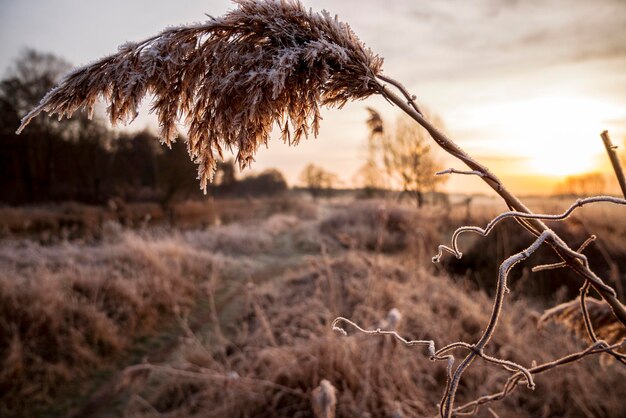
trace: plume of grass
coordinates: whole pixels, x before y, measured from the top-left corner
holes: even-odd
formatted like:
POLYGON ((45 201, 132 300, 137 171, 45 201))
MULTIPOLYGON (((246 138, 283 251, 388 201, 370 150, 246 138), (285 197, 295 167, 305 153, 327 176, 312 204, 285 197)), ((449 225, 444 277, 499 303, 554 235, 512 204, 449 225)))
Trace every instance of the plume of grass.
POLYGON ((376 75, 380 73, 383 60, 366 48, 347 25, 326 12, 314 13, 295 0, 233 0, 239 7, 220 17, 210 17, 206 23, 171 28, 141 42, 122 45, 117 52, 71 72, 24 118, 18 132, 22 131, 34 117, 43 112, 67 118, 82 108, 92 115, 97 99, 102 98, 108 105, 108 115, 113 124, 130 122, 136 117, 138 107, 145 96, 154 95, 152 109, 158 117, 163 142, 170 144, 177 135, 176 123, 182 120, 188 127, 188 153, 199 166, 199 176, 203 189, 211 178, 216 165, 217 155, 222 156, 223 149, 237 150, 237 160, 242 167, 250 164, 259 146, 268 142, 270 133, 275 125, 279 127, 284 141, 294 144, 311 133, 317 136, 320 120, 320 105, 341 106, 350 100, 362 99, 377 91, 376 75))

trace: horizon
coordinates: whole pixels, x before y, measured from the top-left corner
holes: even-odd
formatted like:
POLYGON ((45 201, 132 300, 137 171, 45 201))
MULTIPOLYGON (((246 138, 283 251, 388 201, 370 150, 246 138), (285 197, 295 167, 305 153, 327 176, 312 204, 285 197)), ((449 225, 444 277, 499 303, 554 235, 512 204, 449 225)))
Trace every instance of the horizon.
MULTIPOLYGON (((555 0, 538 4, 501 0, 482 0, 456 4, 449 1, 416 5, 407 0, 388 4, 373 0, 363 2, 347 1, 336 4, 328 0, 302 2, 315 11, 326 9, 351 25, 356 34, 376 53, 385 58, 384 71, 404 84, 417 98, 418 103, 441 117, 449 134, 469 153, 486 164, 516 193, 539 195, 552 193, 555 186, 567 176, 596 171, 611 172, 599 133, 608 129, 614 144, 621 146, 626 138, 626 5, 616 0, 605 0, 590 5, 582 1, 555 0), (358 12, 363 9, 379 9, 375 16, 358 12)), ((5 74, 20 50, 28 47, 55 54, 79 66, 113 52, 124 42, 144 39, 170 26, 203 20, 204 14, 219 15, 233 7, 229 1, 186 2, 184 6, 143 1, 123 6, 121 1, 114 0, 101 7, 64 0, 54 5, 38 0, 11 4, 2 0, 0 68, 5 74)), ((324 111, 319 138, 301 142, 296 151, 274 138, 271 152, 261 149, 252 168, 254 172, 274 167, 284 173, 290 185, 297 185, 300 172, 310 161, 337 174, 346 185, 352 185, 352 178, 364 160, 367 140, 366 106, 376 108, 390 124, 398 114, 381 97, 373 97, 363 102, 349 103, 341 112, 334 109, 324 111)), ((490 193, 475 179, 453 176, 443 188, 449 192, 490 193)), ((140 118, 127 128, 133 131, 157 127, 144 104, 140 118)), ((442 157, 445 167, 463 168, 449 157, 442 157)))

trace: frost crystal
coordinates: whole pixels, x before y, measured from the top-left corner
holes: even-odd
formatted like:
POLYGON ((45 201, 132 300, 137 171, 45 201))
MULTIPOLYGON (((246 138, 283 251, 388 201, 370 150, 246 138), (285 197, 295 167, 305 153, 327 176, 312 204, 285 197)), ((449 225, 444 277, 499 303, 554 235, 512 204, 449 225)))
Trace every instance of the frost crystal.
POLYGON ((45 96, 39 105, 25 117, 18 131, 22 130, 31 119, 43 111, 68 118, 81 107, 92 113, 96 100, 102 98, 108 105, 108 114, 112 123, 129 123, 136 117, 139 104, 145 95, 153 95, 152 109, 158 117, 162 139, 168 145, 177 135, 176 123, 182 121, 188 128, 188 147, 191 158, 199 165, 199 178, 204 189, 214 172, 217 156, 222 156, 223 149, 237 150, 237 159, 241 167, 249 165, 260 145, 266 143, 275 124, 280 128, 283 140, 295 144, 304 136, 317 135, 320 121, 320 105, 341 106, 350 100, 362 99, 380 90, 375 78, 380 72, 382 60, 363 45, 347 25, 325 12, 320 14, 307 11, 297 0, 234 0, 238 7, 221 17, 209 19, 206 23, 167 29, 158 35, 138 43, 128 42, 121 46, 117 53, 73 71, 45 96))

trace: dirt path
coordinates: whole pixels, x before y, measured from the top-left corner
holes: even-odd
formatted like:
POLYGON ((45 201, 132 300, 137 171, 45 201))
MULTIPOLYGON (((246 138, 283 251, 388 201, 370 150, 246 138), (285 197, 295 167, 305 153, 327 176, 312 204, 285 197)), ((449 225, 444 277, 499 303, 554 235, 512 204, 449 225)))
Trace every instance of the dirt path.
MULTIPOLYGON (((128 366, 142 362, 159 363, 165 362, 173 357, 181 347, 180 339, 183 335, 183 331, 175 320, 170 319, 166 326, 162 328, 158 334, 141 341, 128 351, 108 372, 95 377, 90 383, 94 388, 88 396, 83 399, 72 399, 73 406, 65 416, 72 418, 107 418, 121 416, 122 412, 132 393, 132 389, 122 386, 123 370, 128 366)), ((223 281, 224 286, 219 289, 215 296, 215 302, 217 310, 220 315, 220 322, 229 316, 227 312, 236 307, 237 301, 242 295, 241 286, 250 281, 254 283, 262 283, 281 275, 288 269, 301 262, 302 255, 293 255, 289 258, 281 257, 271 257, 265 260, 264 267, 256 271, 223 281)), ((206 332, 206 325, 212 322, 212 316, 210 307, 206 298, 200 298, 190 313, 188 320, 189 326, 193 332, 198 333, 206 332)), ((85 385, 85 382, 81 382, 77 385, 85 385)))

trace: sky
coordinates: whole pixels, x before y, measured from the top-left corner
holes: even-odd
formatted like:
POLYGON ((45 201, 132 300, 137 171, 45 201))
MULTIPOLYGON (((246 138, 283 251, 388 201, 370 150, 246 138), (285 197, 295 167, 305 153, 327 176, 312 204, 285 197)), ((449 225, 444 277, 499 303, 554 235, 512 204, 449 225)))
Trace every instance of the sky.
MULTIPOLYGON (((607 168, 600 132, 606 128, 617 145, 626 140, 626 0, 446 0, 430 1, 408 0, 303 0, 304 4, 314 10, 326 9, 348 23, 365 44, 385 59, 384 73, 402 82, 417 98, 417 102, 441 118, 449 135, 470 154, 485 163, 515 192, 525 194, 550 193, 563 176, 607 168)), ((115 51, 124 42, 141 40, 159 32, 166 27, 205 20, 205 14, 220 15, 235 5, 225 0, 187 0, 183 1, 131 0, 88 1, 84 0, 0 0, 0 72, 4 72, 23 49, 28 47, 57 54, 76 65, 84 64, 115 51)), ((283 171, 291 184, 297 183, 300 172, 310 161, 337 174, 349 187, 365 156, 367 107, 374 107, 390 125, 400 113, 380 97, 347 105, 343 110, 331 109, 324 112, 319 138, 308 140, 294 148, 272 139, 269 149, 259 151, 253 170, 275 167, 283 171)), ((452 192, 489 192, 477 178, 450 178, 445 187, 452 192)), ((129 129, 142 129, 156 125, 145 109, 129 129)), ((463 168, 461 164, 440 154, 444 167, 463 168)))

